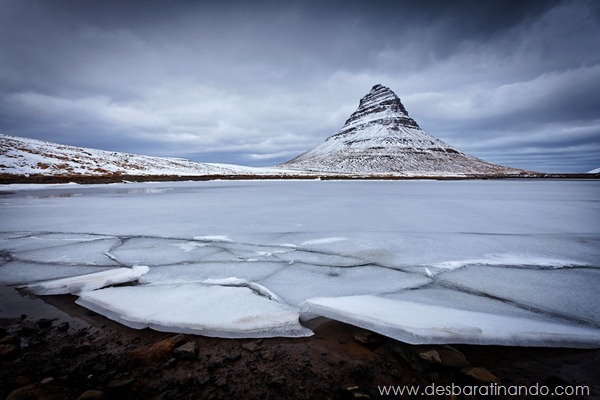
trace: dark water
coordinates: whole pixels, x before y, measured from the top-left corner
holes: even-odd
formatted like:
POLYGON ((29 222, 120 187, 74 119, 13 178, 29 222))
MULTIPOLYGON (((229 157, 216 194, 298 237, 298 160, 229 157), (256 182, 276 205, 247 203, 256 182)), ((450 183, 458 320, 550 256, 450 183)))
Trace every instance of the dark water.
MULTIPOLYGON (((81 328, 90 326, 91 325, 78 315, 77 312, 69 313, 62 310, 69 307, 66 307, 57 304, 57 306, 51 304, 34 295, 19 291, 16 287, 0 285, 0 318, 20 318, 23 316, 33 319, 50 319, 59 322, 67 322, 72 326, 81 328)), ((72 300, 58 299, 52 299, 51 303, 72 303, 72 300)))

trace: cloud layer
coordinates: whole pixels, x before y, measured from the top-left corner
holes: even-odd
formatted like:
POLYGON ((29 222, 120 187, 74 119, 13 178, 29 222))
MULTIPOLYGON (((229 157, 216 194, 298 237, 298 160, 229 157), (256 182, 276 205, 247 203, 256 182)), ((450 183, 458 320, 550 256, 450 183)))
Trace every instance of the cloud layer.
POLYGON ((392 88, 402 99, 409 112, 427 132, 487 161, 533 170, 553 172, 581 172, 600 166, 600 31, 600 7, 596 1, 456 1, 452 2, 356 1, 229 2, 191 1, 153 2, 0 0, 0 132, 96 148, 250 165, 273 165, 310 149, 341 127, 360 99, 377 82, 392 88))

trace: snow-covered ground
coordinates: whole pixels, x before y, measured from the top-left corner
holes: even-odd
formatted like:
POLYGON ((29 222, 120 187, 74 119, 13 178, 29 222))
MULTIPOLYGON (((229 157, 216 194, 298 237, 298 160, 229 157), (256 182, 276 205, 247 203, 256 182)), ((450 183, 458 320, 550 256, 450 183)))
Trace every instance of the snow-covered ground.
POLYGON ((101 176, 110 174, 133 175, 170 175, 193 176, 216 175, 283 175, 293 172, 280 168, 257 168, 227 164, 211 163, 199 163, 180 158, 158 157, 70 146, 44 141, 0 134, 0 174, 29 176, 39 174, 47 176, 67 175, 101 176))
POLYGON ((79 303, 129 326, 228 337, 305 336, 311 332, 298 321, 321 315, 353 324, 411 343, 479 343, 587 347, 600 347, 600 181, 502 181, 230 181, 88 185, 0 185, 0 282, 11 285, 27 285, 38 293, 68 290, 79 293, 79 303), (138 279, 138 285, 99 288, 112 283, 138 279))

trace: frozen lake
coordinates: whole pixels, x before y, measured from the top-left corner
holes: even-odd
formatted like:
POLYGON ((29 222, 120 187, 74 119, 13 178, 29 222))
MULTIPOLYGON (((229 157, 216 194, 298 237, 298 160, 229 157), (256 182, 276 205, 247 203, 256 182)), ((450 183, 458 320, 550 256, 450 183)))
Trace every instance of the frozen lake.
POLYGON ((0 185, 0 282, 9 285, 26 285, 37 294, 78 293, 78 303, 131 327, 227 337, 303 336, 312 334, 298 320, 323 316, 357 325, 409 343, 484 343, 522 345, 600 347, 600 181, 503 180, 499 181, 234 181, 137 183, 102 185, 0 185), (101 287, 137 279, 138 285, 101 287))

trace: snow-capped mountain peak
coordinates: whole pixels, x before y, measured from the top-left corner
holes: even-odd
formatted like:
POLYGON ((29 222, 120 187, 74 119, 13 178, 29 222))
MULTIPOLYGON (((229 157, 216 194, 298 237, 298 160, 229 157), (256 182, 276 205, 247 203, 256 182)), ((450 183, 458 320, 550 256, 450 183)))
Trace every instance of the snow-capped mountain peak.
POLYGON ((360 101, 357 110, 353 112, 340 130, 326 139, 321 145, 281 165, 282 167, 304 170, 349 173, 398 173, 410 175, 502 174, 507 173, 518 173, 523 171, 495 165, 465 154, 441 140, 429 135, 421 129, 415 120, 411 118, 398 96, 390 88, 377 84, 360 101))

